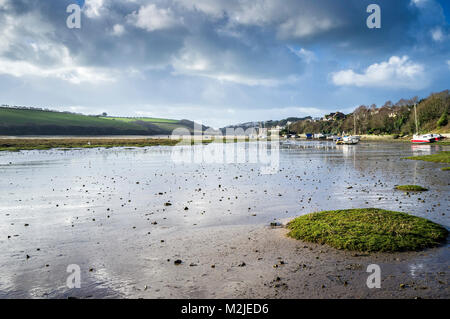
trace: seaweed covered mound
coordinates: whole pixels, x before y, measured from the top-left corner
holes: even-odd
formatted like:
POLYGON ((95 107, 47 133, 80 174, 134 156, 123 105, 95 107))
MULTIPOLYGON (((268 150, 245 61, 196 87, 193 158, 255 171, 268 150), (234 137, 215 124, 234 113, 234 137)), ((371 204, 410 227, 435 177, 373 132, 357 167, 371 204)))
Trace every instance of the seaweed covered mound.
POLYGON ((336 248, 358 251, 378 251, 389 252, 418 250, 439 245, 447 238, 448 232, 444 227, 425 219, 404 213, 373 208, 355 209, 315 212, 296 218, 286 225, 290 231, 287 236, 304 241, 326 244, 336 248))

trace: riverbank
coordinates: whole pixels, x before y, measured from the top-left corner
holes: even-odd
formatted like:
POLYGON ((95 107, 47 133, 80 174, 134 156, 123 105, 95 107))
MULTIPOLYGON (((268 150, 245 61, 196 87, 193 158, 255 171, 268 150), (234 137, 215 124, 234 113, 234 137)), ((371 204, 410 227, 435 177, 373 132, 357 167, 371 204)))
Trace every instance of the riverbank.
POLYGON ((172 138, 165 136, 139 137, 128 136, 120 137, 109 136, 103 137, 68 137, 64 138, 54 137, 28 137, 24 138, 12 137, 0 137, 0 151, 40 150, 59 149, 97 148, 128 147, 170 146, 196 144, 223 143, 229 143, 249 141, 247 137, 241 137, 233 139, 223 139, 212 136, 193 135, 189 136, 172 138))
POLYGON ((51 138, 47 139, 37 138, 28 139, 22 138, 20 139, 0 139, 0 151, 38 150, 45 150, 57 148, 65 148, 69 149, 76 148, 96 148, 103 147, 107 148, 114 147, 140 147, 165 145, 172 146, 177 144, 180 140, 165 139, 161 138, 155 139, 145 139, 141 138, 133 139, 129 138, 125 139, 115 138, 51 138))
MULTIPOLYGON (((384 142, 408 142, 410 143, 412 136, 404 136, 400 137, 400 136, 395 134, 393 135, 381 135, 357 134, 361 139, 359 140, 364 141, 368 141, 375 142, 373 141, 384 142)), ((445 145, 449 145, 450 143, 448 140, 443 140, 445 141, 437 142, 437 144, 445 145)), ((447 138, 446 139, 450 138, 450 133, 442 133, 440 134, 447 138)), ((306 135, 304 134, 299 134, 300 138, 302 138, 306 139, 306 135)))
MULTIPOLYGON (((0 136, 0 151, 40 150, 45 150, 59 148, 65 149, 84 148, 91 148, 132 147, 165 146, 173 146, 182 142, 186 144, 193 143, 197 143, 200 141, 205 144, 213 142, 221 142, 225 143, 241 141, 250 141, 249 137, 239 137, 233 140, 217 138, 213 136, 192 135, 192 136, 172 138, 166 135, 161 135, 157 136, 44 136, 28 136, 24 137, 16 136, 0 136)), ((392 135, 361 135, 361 141, 372 142, 397 142, 401 143, 410 142, 410 138, 397 138, 392 135)), ((441 141, 432 144, 446 146, 450 145, 450 141, 441 141)), ((281 137, 280 141, 285 140, 281 137)))

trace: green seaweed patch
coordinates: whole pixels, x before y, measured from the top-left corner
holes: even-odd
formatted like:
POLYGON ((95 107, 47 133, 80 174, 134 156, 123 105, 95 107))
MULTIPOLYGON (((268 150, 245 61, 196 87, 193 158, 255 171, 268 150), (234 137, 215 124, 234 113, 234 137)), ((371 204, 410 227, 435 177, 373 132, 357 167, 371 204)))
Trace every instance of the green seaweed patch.
POLYGON ((436 154, 428 155, 416 156, 406 157, 406 159, 415 160, 419 160, 431 162, 440 163, 450 163, 450 151, 443 151, 441 152, 436 154))
POLYGON ((450 167, 442 167, 441 170, 444 171, 450 171, 450 167))
POLYGON ((408 191, 428 191, 428 189, 418 185, 398 185, 395 187, 397 190, 408 191))
POLYGON ((354 251, 377 252, 417 251, 425 248, 438 246, 448 237, 448 231, 444 227, 424 218, 413 216, 405 213, 372 208, 354 209, 317 212, 298 217, 287 224, 289 231, 288 236, 300 240, 329 245, 335 248, 354 251))

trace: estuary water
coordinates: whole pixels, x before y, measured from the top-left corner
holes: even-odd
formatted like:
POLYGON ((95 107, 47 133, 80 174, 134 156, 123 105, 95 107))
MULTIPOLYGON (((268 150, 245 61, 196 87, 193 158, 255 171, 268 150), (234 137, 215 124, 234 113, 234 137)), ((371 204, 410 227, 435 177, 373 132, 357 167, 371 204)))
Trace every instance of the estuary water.
MULTIPOLYGON (((431 154, 444 150, 445 146, 431 145, 411 145, 404 143, 364 143, 338 146, 330 142, 288 141, 281 144, 275 171, 270 174, 263 174, 260 168, 268 164, 251 161, 228 162, 207 159, 217 153, 218 144, 184 148, 162 147, 58 150, 9 152, 0 152, 0 298, 24 297, 29 298, 65 298, 75 292, 66 285, 68 264, 79 265, 84 275, 82 297, 105 297, 134 296, 135 289, 146 290, 146 285, 136 289, 132 272, 147 262, 145 252, 155 246, 170 245, 170 239, 185 232, 191 234, 210 228, 246 225, 265 225, 315 211, 354 208, 373 207, 406 212, 429 219, 450 228, 449 194, 450 190, 449 173, 440 170, 443 164, 406 160, 406 156, 431 154), (394 190, 395 185, 416 184, 429 188, 428 192, 410 193, 394 190), (194 149, 205 154, 202 160, 181 160, 194 149)), ((157 267, 172 256, 157 256, 158 261, 139 275, 161 281, 166 280, 157 267)), ((225 144, 225 152, 248 150, 249 143, 225 144)), ((449 264, 447 252, 444 263, 449 264)), ((191 249, 187 240, 185 249, 191 249)))

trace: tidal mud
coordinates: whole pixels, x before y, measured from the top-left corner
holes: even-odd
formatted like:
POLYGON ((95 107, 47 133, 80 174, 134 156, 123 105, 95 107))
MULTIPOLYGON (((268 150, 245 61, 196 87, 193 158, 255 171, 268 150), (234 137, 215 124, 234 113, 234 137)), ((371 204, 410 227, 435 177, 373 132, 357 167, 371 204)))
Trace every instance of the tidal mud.
MULTIPOLYGON (((254 298, 261 297, 298 298, 327 297, 402 298, 427 297, 450 298, 448 286, 450 259, 448 244, 421 252, 390 254, 367 254, 339 251, 329 247, 303 243, 286 237, 286 230, 279 226, 294 217, 316 211, 371 207, 406 212, 429 219, 449 228, 449 177, 441 171, 442 164, 401 159, 408 156, 433 154, 448 148, 440 145, 411 146, 403 143, 363 143, 353 146, 337 146, 329 142, 292 142, 282 145, 280 152, 280 166, 277 174, 261 174, 259 163, 177 163, 172 160, 173 147, 160 147, 0 152, 0 298, 65 298, 72 296, 83 298, 185 298, 254 298), (366 267, 373 262, 382 268, 382 285, 380 289, 368 289, 366 267), (81 270, 81 289, 66 287, 67 265, 78 264, 81 270), (397 191, 395 185, 416 184, 430 189, 422 193, 397 191)), ((244 143, 235 143, 226 147, 245 147, 244 143)))

